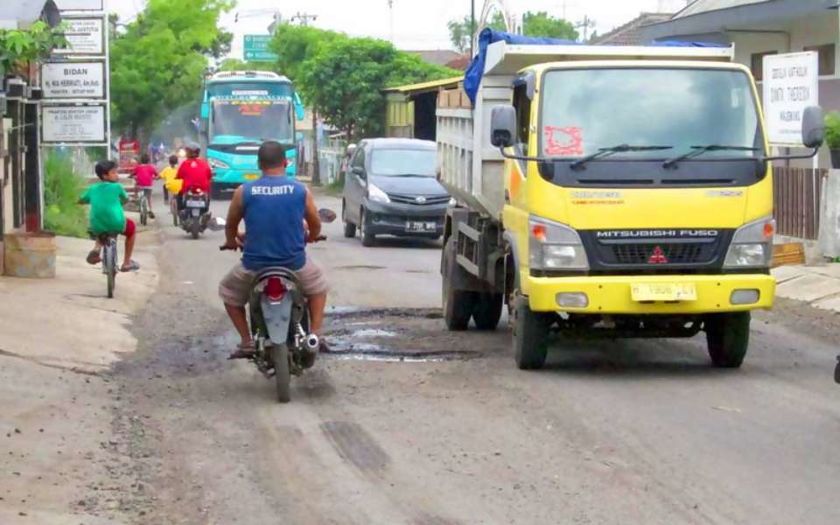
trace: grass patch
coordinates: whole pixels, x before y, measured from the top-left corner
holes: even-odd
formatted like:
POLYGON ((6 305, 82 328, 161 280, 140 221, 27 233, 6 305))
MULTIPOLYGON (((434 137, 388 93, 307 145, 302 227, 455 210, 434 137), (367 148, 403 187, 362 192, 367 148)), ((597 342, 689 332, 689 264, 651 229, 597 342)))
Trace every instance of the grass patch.
POLYGON ((44 165, 45 173, 45 212, 44 223, 46 229, 60 235, 84 238, 88 237, 87 230, 87 209, 77 203, 85 187, 85 181, 74 171, 72 161, 68 153, 56 151, 50 151, 46 157, 44 165))
POLYGON ((324 191, 329 195, 335 197, 340 197, 343 192, 343 182, 338 178, 327 185, 323 186, 324 191))

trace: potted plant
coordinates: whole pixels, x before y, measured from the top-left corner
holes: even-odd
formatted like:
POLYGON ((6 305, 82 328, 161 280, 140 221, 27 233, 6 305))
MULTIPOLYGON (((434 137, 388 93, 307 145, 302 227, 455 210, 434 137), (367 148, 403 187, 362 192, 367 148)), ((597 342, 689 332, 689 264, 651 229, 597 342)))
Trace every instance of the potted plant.
POLYGON ((830 151, 832 168, 836 169, 840 169, 840 113, 836 112, 829 112, 825 118, 825 141, 830 151))

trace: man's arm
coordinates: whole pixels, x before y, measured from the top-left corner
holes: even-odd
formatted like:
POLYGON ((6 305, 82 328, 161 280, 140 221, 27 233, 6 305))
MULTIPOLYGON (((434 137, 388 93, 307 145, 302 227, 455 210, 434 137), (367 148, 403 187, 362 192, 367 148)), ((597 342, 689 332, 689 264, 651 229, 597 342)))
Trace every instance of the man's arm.
POLYGON ((305 217, 309 230, 309 242, 315 242, 321 234, 321 222, 315 202, 311 191, 307 188, 306 190, 305 217))
POLYGON ((231 249, 242 247, 237 237, 239 225, 244 216, 244 207, 242 194, 243 190, 241 186, 234 192, 229 208, 225 228, 225 233, 226 241, 224 247, 231 249))

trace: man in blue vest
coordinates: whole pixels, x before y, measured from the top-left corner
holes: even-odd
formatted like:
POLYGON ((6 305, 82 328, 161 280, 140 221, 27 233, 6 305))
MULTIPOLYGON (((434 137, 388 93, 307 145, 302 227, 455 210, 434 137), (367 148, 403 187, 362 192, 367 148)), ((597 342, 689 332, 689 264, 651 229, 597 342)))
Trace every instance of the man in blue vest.
POLYGON ((254 345, 247 321, 245 307, 248 302, 255 275, 266 267, 285 267, 295 272, 308 299, 311 331, 320 336, 323 323, 328 287, 323 271, 306 255, 306 242, 316 242, 321 232, 321 222, 311 193, 306 186, 286 176, 286 160, 284 147, 275 141, 266 141, 258 149, 258 162, 263 175, 260 179, 245 183, 235 191, 229 208, 225 231, 226 239, 223 249, 243 249, 242 259, 221 281, 219 291, 227 312, 241 338, 239 347, 230 358, 244 358, 254 354, 254 345), (244 218, 246 234, 240 235, 237 228, 244 218))

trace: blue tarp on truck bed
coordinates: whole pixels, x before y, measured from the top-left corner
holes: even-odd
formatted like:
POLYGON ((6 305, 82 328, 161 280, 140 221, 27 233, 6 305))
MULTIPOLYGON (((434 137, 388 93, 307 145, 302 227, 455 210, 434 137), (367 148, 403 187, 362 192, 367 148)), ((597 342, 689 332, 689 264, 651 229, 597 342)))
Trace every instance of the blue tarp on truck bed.
MULTIPOLYGON (((484 71, 487 49, 490 44, 501 41, 514 45, 584 45, 576 41, 543 37, 531 37, 496 31, 487 27, 480 32, 478 40, 478 51, 465 72, 464 81, 464 89, 474 106, 476 97, 484 71)), ((664 41, 652 44, 653 46, 662 47, 727 47, 714 43, 687 42, 681 41, 664 41)))

